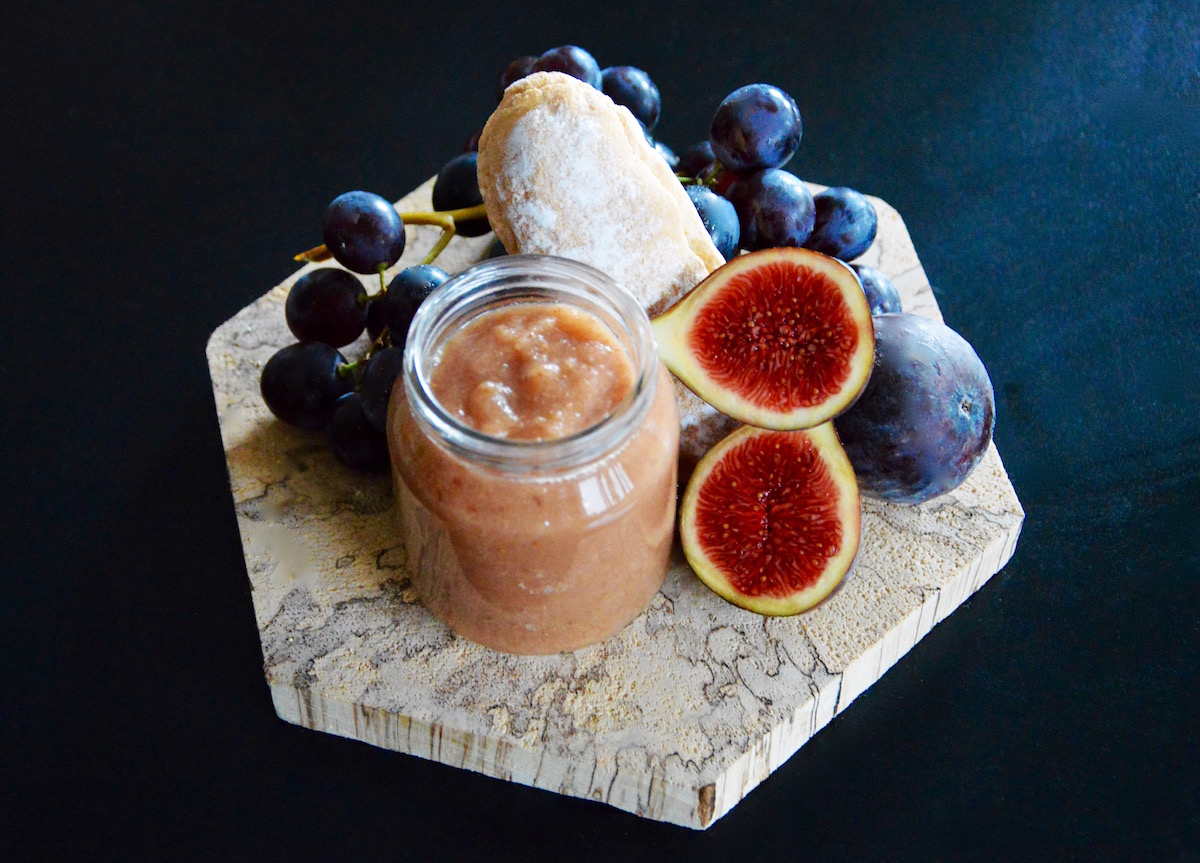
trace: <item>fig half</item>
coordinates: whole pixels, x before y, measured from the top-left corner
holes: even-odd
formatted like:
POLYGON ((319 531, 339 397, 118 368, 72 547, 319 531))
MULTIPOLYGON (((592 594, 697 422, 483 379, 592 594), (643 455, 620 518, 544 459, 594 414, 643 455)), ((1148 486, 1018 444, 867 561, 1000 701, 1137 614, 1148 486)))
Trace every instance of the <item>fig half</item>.
POLYGON ((869 305, 855 273, 843 262, 811 250, 787 247, 767 249, 737 257, 710 274, 677 304, 652 322, 661 357, 669 369, 694 393, 720 411, 745 424, 779 430, 808 429, 832 419, 853 403, 867 383, 873 362, 874 337, 869 305))
POLYGON ((689 564, 703 582, 726 600, 753 612, 775 616, 791 615, 812 608, 838 585, 855 560, 861 535, 861 505, 855 474, 830 422, 808 430, 779 431, 743 426, 722 440, 701 459, 687 486, 681 505, 681 542, 689 564))

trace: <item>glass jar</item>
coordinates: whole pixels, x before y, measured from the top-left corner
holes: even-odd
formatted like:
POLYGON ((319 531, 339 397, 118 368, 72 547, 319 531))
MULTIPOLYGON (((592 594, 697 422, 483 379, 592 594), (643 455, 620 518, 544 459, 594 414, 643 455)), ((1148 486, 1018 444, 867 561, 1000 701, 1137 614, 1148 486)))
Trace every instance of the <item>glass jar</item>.
POLYGON ((670 380, 657 355, 649 319, 634 297, 602 272, 574 261, 546 256, 509 256, 480 264, 445 283, 419 308, 406 341, 402 383, 395 386, 389 411, 388 436, 401 529, 415 588, 426 606, 458 634, 492 648, 513 653, 542 654, 575 649, 604 640, 636 617, 660 588, 666 571, 674 533, 679 427, 678 411, 670 380), (519 441, 486 435, 464 424, 437 401, 430 388, 430 372, 448 338, 480 314, 518 303, 563 304, 596 317, 609 329, 633 365, 634 383, 623 399, 605 418, 577 433, 547 440, 519 441))

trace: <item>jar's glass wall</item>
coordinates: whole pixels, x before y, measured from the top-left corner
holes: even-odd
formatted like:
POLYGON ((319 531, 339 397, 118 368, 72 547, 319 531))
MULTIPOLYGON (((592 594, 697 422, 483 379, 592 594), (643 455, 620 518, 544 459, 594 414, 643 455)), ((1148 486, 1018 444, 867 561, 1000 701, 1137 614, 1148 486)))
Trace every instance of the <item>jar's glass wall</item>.
POLYGON ((395 388, 388 426, 401 528, 416 589, 429 608, 459 634, 493 648, 519 653, 547 653, 578 648, 602 640, 635 618, 661 586, 673 538, 679 422, 672 385, 657 358, 647 316, 629 294, 597 270, 560 259, 516 256, 479 266, 441 287, 414 320, 405 357, 404 386, 395 388), (635 382, 624 400, 602 421, 576 435, 544 441, 518 442, 481 435, 444 411, 429 389, 429 368, 446 336, 485 310, 532 301, 572 306, 597 316, 613 331, 636 369, 635 382))

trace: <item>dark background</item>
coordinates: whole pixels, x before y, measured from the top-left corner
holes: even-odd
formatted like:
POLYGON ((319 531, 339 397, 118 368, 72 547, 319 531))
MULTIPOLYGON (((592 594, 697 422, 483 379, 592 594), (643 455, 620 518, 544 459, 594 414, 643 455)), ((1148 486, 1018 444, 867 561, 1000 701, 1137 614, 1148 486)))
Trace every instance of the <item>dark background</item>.
POLYGON ((447 3, 296 4, 270 12, 251 3, 6 4, 0 38, 4 213, 0 306, 4 505, 0 613, 0 857, 202 857, 459 859, 789 859, 1200 859, 1197 710, 1200 504, 1200 373, 1195 359, 1200 281, 1200 14, 1195 3, 642 3, 637 10, 560 0, 508 9, 447 3), (435 172, 490 113, 498 74, 512 58, 572 41, 589 48, 602 63, 645 67, 664 94, 659 138, 678 149, 705 136, 714 106, 737 85, 767 80, 795 95, 805 120, 804 143, 789 169, 814 182, 848 185, 884 198, 903 214, 947 320, 978 348, 998 392, 997 442, 1028 516, 1012 563, 726 817, 702 834, 297 728, 275 718, 266 686, 203 351, 210 331, 295 269, 289 254, 317 243, 321 211, 338 192, 363 187, 396 199, 435 172))

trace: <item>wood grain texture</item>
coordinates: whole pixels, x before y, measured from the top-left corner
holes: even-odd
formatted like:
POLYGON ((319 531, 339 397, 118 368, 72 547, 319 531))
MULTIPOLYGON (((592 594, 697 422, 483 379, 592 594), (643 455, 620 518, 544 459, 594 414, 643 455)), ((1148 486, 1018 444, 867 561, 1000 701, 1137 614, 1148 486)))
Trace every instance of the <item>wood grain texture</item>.
MULTIPOLYGON (((216 329, 206 349, 270 690, 279 716, 292 723, 555 792, 605 802, 641 816, 702 829, 726 813, 1004 565, 1014 551, 1024 514, 994 446, 960 489, 915 508, 864 499, 863 541, 855 567, 839 589, 815 610, 792 618, 765 618, 729 605, 702 585, 677 551, 664 586, 645 612, 617 635, 596 647, 549 657, 520 657, 491 651, 455 636, 420 605, 409 583, 389 479, 353 473, 336 462, 323 435, 287 427, 270 416, 258 392, 260 369, 276 349, 292 341, 282 314, 287 291, 308 265, 216 329)), ((862 259, 893 278, 907 311, 941 319, 936 302, 900 215, 883 201, 872 199, 880 214, 879 237, 862 259)), ((478 260, 492 239, 487 236, 454 240, 438 264, 455 272, 478 260)), ((408 249, 396 269, 419 261, 437 238, 436 228, 410 228, 408 249)), ((430 181, 399 202, 401 211, 429 208, 430 181)), ((351 358, 365 350, 365 338, 344 351, 351 358)))

